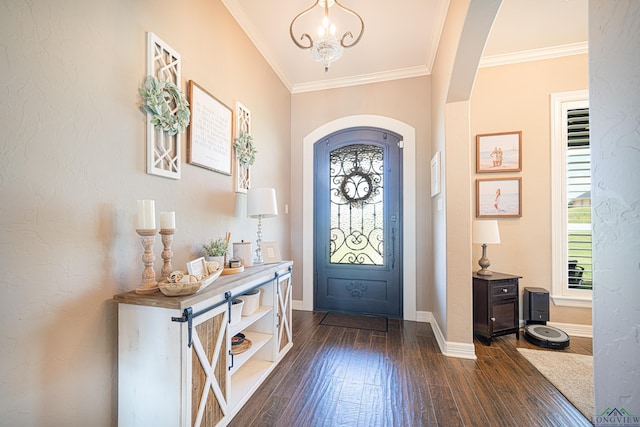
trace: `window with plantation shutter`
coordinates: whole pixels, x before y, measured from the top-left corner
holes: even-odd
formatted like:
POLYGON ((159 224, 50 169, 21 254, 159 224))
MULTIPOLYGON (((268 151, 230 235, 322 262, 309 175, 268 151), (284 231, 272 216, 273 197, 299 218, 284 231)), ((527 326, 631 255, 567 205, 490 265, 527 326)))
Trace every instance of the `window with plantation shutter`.
POLYGON ((567 193, 567 238, 568 274, 567 279, 568 287, 576 289, 592 289, 592 265, 591 256, 592 252, 591 225, 591 179, 589 133, 589 108, 568 109, 567 114, 567 149, 566 153, 567 171, 566 189, 567 193))
POLYGON ((587 91, 556 93, 551 95, 551 106, 552 214, 552 266, 553 270, 552 297, 557 305, 584 307, 591 307, 593 280, 591 208, 591 165, 589 131, 589 108, 587 91))

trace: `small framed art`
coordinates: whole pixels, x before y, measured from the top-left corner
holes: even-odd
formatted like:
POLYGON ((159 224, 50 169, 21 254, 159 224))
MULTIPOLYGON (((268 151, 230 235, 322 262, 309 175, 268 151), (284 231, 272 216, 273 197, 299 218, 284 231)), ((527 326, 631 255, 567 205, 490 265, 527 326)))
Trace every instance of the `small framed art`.
POLYGON ((200 277, 204 277, 208 275, 206 263, 204 256, 193 260, 186 263, 188 273, 195 276, 200 277))
POLYGON ((476 218, 514 218, 522 216, 521 197, 521 177, 512 178, 476 179, 476 218))
POLYGON ((281 257, 278 246, 277 242, 262 242, 261 246, 262 250, 263 259, 265 264, 276 263, 281 262, 281 257))
POLYGON ((522 131, 510 132, 476 135, 476 173, 493 172, 516 172, 522 170, 522 149, 522 131))

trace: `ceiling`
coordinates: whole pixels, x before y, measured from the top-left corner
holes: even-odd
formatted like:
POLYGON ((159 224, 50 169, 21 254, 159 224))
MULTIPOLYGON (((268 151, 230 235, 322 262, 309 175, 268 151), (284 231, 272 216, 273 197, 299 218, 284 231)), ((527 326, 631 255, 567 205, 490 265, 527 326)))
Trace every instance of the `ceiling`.
MULTIPOLYGON (((345 49, 343 57, 331 65, 326 73, 322 64, 313 61, 309 50, 302 50, 293 43, 289 34, 289 25, 297 14, 313 5, 314 0, 221 0, 290 91, 294 93, 411 77, 430 74, 450 0, 341 0, 340 4, 359 13, 366 24, 363 36, 357 45, 345 49)), ((494 65, 587 52, 587 16, 588 0, 504 0, 485 48, 481 66, 494 65)), ((303 31, 315 37, 322 15, 322 10, 315 10, 293 26, 298 39, 303 31)), ((357 38, 358 21, 333 6, 330 10, 330 18, 336 21, 338 34, 351 30, 357 38)))

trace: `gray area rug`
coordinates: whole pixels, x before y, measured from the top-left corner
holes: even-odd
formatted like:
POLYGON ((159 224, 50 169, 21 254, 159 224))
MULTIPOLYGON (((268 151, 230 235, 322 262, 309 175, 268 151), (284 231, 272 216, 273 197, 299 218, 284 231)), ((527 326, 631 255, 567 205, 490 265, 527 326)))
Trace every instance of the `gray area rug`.
POLYGON ((518 348, 517 350, 564 395, 586 418, 593 422, 594 407, 593 360, 593 356, 582 355, 557 351, 546 351, 518 348))

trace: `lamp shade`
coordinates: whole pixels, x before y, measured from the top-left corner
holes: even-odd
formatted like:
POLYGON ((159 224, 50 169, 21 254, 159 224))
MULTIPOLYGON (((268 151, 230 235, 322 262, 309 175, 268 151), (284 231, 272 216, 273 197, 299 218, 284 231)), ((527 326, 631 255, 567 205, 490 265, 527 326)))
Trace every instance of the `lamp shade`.
POLYGON ((498 224, 497 220, 474 220, 473 223, 472 242, 480 244, 500 244, 500 236, 499 231, 498 224))
POLYGON ((278 216, 276 196, 275 188, 252 188, 248 190, 247 197, 247 216, 254 218, 260 217, 265 218, 278 216))

